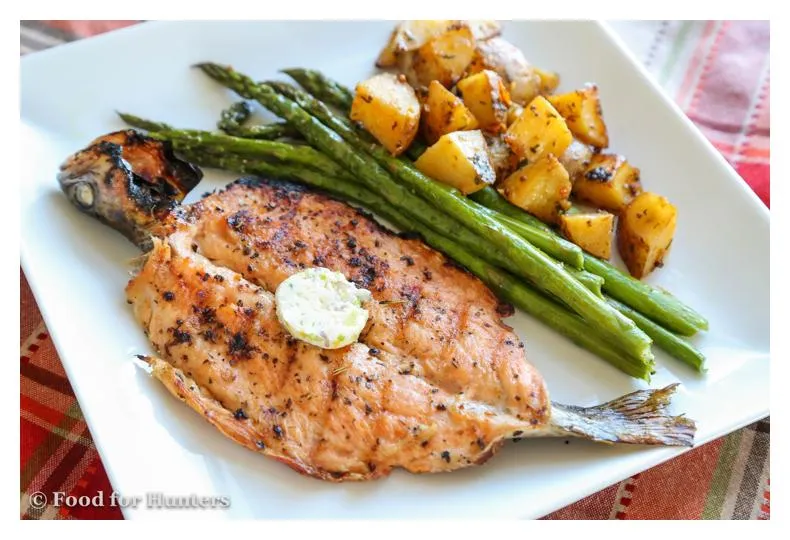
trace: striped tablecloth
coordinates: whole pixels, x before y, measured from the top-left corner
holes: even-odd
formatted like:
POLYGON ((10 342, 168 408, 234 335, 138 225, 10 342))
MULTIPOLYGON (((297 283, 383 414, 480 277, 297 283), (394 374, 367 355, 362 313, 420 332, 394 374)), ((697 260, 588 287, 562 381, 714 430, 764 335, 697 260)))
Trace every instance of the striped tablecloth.
MULTIPOLYGON (((769 22, 689 22, 667 21, 635 22, 613 22, 613 26, 660 83, 743 177, 766 205, 770 205, 769 125, 769 22)), ((71 508, 49 506, 38 509, 30 497, 36 492, 92 496, 100 492, 111 493, 112 489, 79 407, 23 274, 20 273, 21 301, 20 309, 21 435, 20 514, 23 519, 122 519, 116 508, 71 508)), ((770 513, 769 449, 770 427, 768 418, 608 488, 552 514, 547 519, 769 519, 770 513)), ((25 54, 135 23, 131 21, 22 21, 20 29, 20 52, 25 54)))

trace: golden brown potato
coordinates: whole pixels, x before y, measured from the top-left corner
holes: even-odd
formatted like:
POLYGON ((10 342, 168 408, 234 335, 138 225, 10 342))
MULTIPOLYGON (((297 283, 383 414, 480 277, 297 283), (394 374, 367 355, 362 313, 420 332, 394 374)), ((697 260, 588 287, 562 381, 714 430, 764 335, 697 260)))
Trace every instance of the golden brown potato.
POLYGON ((478 125, 477 120, 461 99, 452 93, 437 81, 432 81, 429 86, 428 93, 423 105, 422 119, 423 123, 423 133, 427 142, 431 144, 435 143, 441 136, 451 132, 477 129, 478 125))
POLYGON ((574 135, 581 141, 601 149, 607 148, 609 143, 607 129, 603 119, 597 85, 588 84, 584 88, 569 93, 551 96, 548 99, 556 109, 565 119, 568 126, 574 135))
POLYGON ((458 131, 444 135, 433 145, 428 148, 415 162, 415 166, 422 172, 433 179, 452 186, 467 194, 472 193, 489 185, 495 181, 495 174, 489 158, 485 140, 480 130, 458 131))
POLYGON ((521 167, 513 173, 498 186, 498 190, 507 200, 548 223, 556 223, 561 212, 571 206, 568 200, 571 190, 571 184, 567 173, 554 155, 547 154, 536 161, 521 167))
POLYGON ((500 37, 495 37, 477 43, 474 58, 468 69, 469 73, 474 73, 487 69, 494 71, 503 78, 513 101, 522 105, 529 102, 540 93, 541 85, 541 79, 519 49, 506 40, 500 37))
POLYGON ((597 257, 607 260, 611 257, 612 240, 614 229, 614 215, 607 212, 597 213, 567 213, 560 216, 559 221, 561 231, 566 238, 587 252, 597 257))
POLYGON ((404 52, 414 51, 431 39, 449 30, 455 26, 467 25, 476 41, 483 41, 501 34, 501 27, 497 21, 491 20, 413 20, 401 22, 395 27, 385 48, 381 51, 376 63, 379 68, 396 67, 398 55, 404 52))
POLYGON ((490 160, 495 172, 497 181, 502 180, 511 174, 516 168, 518 163, 518 159, 507 144, 504 141, 501 134, 485 134, 490 160))
POLYGON ((394 67, 397 62, 397 56, 401 53, 416 50, 432 38, 445 32, 461 21, 454 20, 413 20, 402 22, 396 26, 391 35, 388 43, 381 52, 375 64, 379 67, 394 67))
POLYGON ((533 162, 546 154, 551 153, 557 156, 563 154, 572 141, 573 137, 564 120, 544 97, 538 96, 530 102, 523 112, 507 130, 504 138, 519 158, 533 162))
POLYGON ((354 121, 358 122, 380 142, 392 155, 399 155, 407 149, 414 139, 418 131, 420 118, 420 105, 413 88, 402 78, 386 72, 374 76, 358 84, 349 117, 354 121))
POLYGON ((481 129, 491 133, 498 133, 506 129, 507 115, 511 103, 509 94, 500 76, 491 70, 485 70, 460 80, 456 86, 466 106, 479 122, 481 129))
POLYGON ((467 26, 457 26, 429 40, 414 52, 411 62, 411 66, 418 86, 426 87, 435 79, 448 88, 455 84, 465 72, 473 58, 475 50, 475 41, 471 29, 467 26))
POLYGON ((575 182, 576 178, 589 167, 593 154, 592 150, 589 146, 578 141, 574 140, 567 148, 563 154, 559 158, 559 160, 568 172, 571 182, 575 182))
POLYGON ((649 274, 654 268, 662 266, 671 245, 676 228, 677 210, 666 198, 650 192, 644 192, 632 200, 620 215, 617 235, 619 252, 630 272, 636 278, 642 278, 649 274))
POLYGON ((573 195, 580 200, 596 207, 618 213, 641 191, 640 174, 639 169, 631 166, 623 156, 611 154, 594 154, 584 172, 576 177, 573 187, 573 195))
POLYGON ((540 93, 543 95, 551 94, 559 86, 560 80, 558 73, 543 70, 537 67, 533 67, 534 72, 537 74, 540 80, 540 93))

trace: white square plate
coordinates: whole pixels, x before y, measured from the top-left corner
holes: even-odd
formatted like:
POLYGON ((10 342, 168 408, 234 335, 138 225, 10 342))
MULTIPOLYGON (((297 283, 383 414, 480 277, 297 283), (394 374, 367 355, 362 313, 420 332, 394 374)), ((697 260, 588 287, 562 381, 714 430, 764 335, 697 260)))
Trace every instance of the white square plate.
MULTIPOLYGON (((155 492, 171 495, 223 495, 231 498, 230 509, 190 513, 200 517, 309 518, 438 517, 538 517, 680 453, 679 449, 600 446, 582 441, 540 440, 510 444, 485 466, 450 474, 414 476, 401 472, 373 483, 332 485, 301 476, 282 465, 236 446, 172 397, 131 359, 133 354, 151 349, 124 302, 123 290, 136 249, 114 231, 77 212, 60 192, 54 176, 61 161, 99 135, 122 127, 113 111, 123 110, 185 127, 212 128, 220 110, 235 98, 189 65, 208 60, 229 64, 260 79, 276 77, 278 69, 296 66, 315 67, 351 86, 368 74, 392 27, 393 22, 274 23, 148 23, 24 58, 21 71, 21 114, 24 149, 21 207, 22 263, 115 488, 128 498, 155 492)), ((650 281, 672 291, 709 318, 711 330, 694 341, 708 356, 709 373, 702 377, 659 351, 654 387, 681 380, 674 408, 698 421, 698 445, 768 415, 769 341, 769 213, 744 183, 655 85, 602 25, 586 22, 516 22, 505 24, 505 36, 521 48, 534 64, 560 72, 564 90, 591 80, 598 83, 613 148, 641 168, 644 186, 668 197, 679 209, 679 228, 666 266, 651 276, 650 281)), ((528 358, 541 370, 556 401, 588 406, 644 386, 520 313, 510 321, 527 344, 528 358)), ((126 517, 183 518, 189 514, 148 508, 125 508, 126 517)), ((210 173, 191 198, 231 178, 210 173)))

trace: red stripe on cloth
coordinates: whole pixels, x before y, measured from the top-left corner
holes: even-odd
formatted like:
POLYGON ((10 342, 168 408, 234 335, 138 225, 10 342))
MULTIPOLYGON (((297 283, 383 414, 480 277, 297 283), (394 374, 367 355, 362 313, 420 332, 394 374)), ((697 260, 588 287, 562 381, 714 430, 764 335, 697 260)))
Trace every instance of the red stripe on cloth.
POLYGON ((85 487, 73 491, 74 495, 78 493, 82 496, 87 496, 92 499, 97 494, 102 493, 104 500, 104 506, 100 507, 92 506, 71 508, 69 514, 70 518, 84 520, 123 520, 123 515, 119 507, 110 506, 110 499, 113 492, 113 489, 109 481, 105 470, 97 454, 94 452, 91 464, 86 471, 81 480, 85 480, 85 487))
POLYGON ((730 21, 723 21, 714 37, 704 61, 702 72, 693 89, 692 97, 686 112, 689 114, 695 111, 695 107, 700 98, 701 89, 704 87, 704 82, 716 60, 718 50, 718 46, 730 25, 730 21))
MULTIPOLYGON (((35 452, 47 439, 50 431, 37 424, 29 421, 24 418, 20 418, 20 470, 24 470, 29 459, 33 456, 35 452)), ((22 485, 20 489, 24 491, 26 486, 22 485)))
POLYGON ((770 208, 770 168, 769 164, 745 162, 736 164, 736 170, 764 203, 770 208))
POLYGON ((716 28, 716 21, 708 21, 705 26, 702 36, 698 39, 696 47, 686 71, 686 75, 679 89, 676 99, 678 103, 683 104, 688 94, 693 90, 697 73, 701 64, 706 59, 705 50, 710 37, 716 28))
POLYGON ((627 510, 627 519, 633 520, 644 519, 699 519, 702 514, 710 484, 717 464, 722 440, 719 439, 690 451, 674 459, 640 474, 639 489, 632 492, 627 510))
POLYGON ((24 394, 20 394, 20 401, 21 409, 30 413, 53 426, 57 426, 63 418, 64 413, 51 408, 44 404, 34 400, 24 394))

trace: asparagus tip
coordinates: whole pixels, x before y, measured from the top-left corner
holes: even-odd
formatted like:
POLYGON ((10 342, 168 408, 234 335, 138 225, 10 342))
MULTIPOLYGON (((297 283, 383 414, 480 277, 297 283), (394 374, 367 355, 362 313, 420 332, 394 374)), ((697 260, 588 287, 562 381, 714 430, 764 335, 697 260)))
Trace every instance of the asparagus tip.
POLYGON ((136 127, 137 121, 139 118, 134 115, 120 111, 116 110, 115 112, 120 118, 122 120, 126 123, 136 127))

